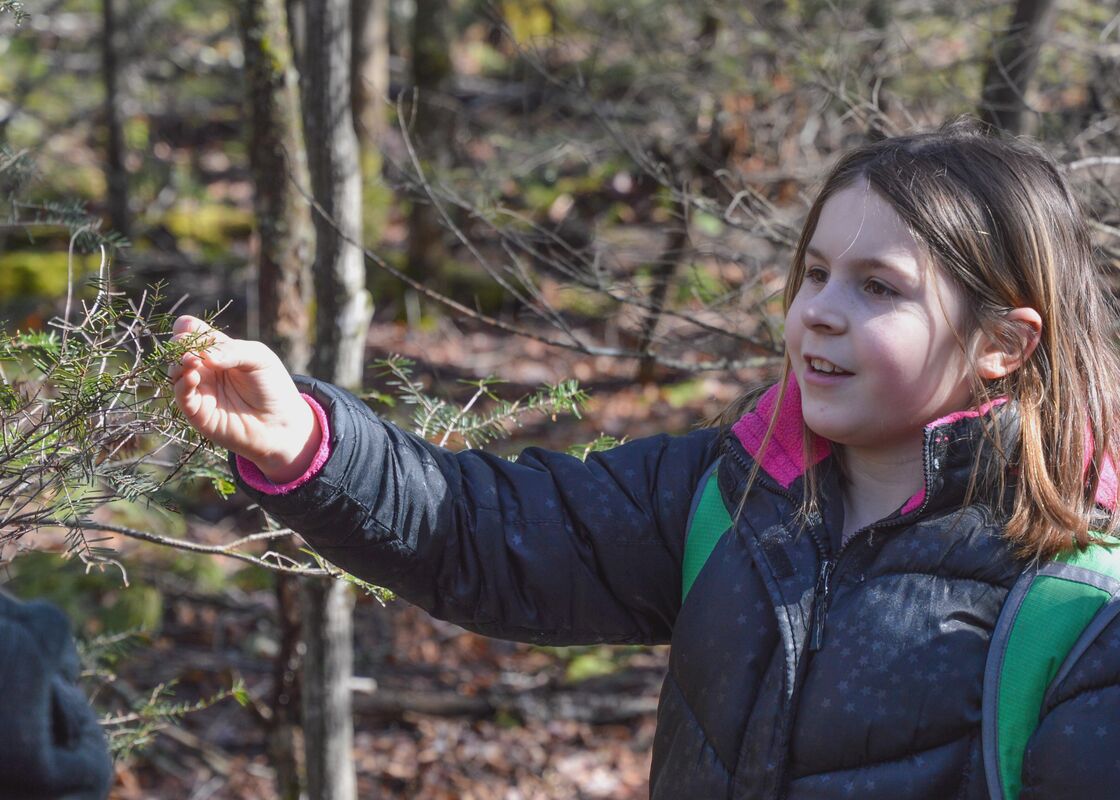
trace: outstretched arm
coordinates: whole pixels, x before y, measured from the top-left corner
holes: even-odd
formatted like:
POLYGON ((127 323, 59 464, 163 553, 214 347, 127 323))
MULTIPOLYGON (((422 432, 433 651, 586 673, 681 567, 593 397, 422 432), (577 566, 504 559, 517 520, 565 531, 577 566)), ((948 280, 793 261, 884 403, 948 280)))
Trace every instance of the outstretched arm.
POLYGON ((640 440, 581 459, 530 447, 515 463, 480 451, 451 453, 381 420, 353 395, 323 382, 299 378, 296 383, 327 411, 331 454, 315 477, 290 492, 273 496, 242 485, 263 507, 297 531, 323 556, 366 581, 387 587, 439 617, 489 635, 538 642, 654 642, 667 640, 680 602, 680 565, 691 496, 704 470, 715 457, 716 432, 708 430, 681 437, 658 436, 640 440))
POLYGON ((590 456, 586 461, 538 449, 527 449, 515 463, 478 451, 451 453, 384 422, 352 394, 309 378, 294 382, 275 355, 260 343, 231 339, 192 317, 176 320, 177 336, 198 336, 211 344, 172 371, 176 398, 188 419, 207 438, 230 450, 236 472, 238 455, 258 466, 266 479, 285 486, 282 494, 258 490, 238 471, 240 484, 260 505, 298 532, 326 558, 365 580, 387 587, 438 616, 486 634, 538 642, 666 642, 680 603, 680 570, 690 499, 705 469, 715 458, 717 434, 711 429, 682 437, 656 436, 590 456), (324 413, 321 422, 299 394, 309 393, 324 413), (299 477, 315 462, 318 471, 299 477))

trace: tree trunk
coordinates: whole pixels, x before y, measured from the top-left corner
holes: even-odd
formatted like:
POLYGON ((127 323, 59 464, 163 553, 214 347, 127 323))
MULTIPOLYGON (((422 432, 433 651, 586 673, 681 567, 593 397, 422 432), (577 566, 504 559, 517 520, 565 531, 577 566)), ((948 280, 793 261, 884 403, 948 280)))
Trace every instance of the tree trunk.
POLYGON ((107 134, 106 175, 108 194, 108 208, 110 225, 117 232, 126 237, 131 236, 131 220, 128 205, 128 176, 126 171, 118 89, 119 59, 121 33, 117 24, 115 9, 116 0, 102 0, 103 22, 102 51, 102 66, 105 96, 104 110, 107 134))
MULTIPOLYGON (((361 222, 362 201, 359 150, 351 113, 351 10, 348 0, 325 0, 305 4, 306 39, 302 63, 301 97, 311 185, 316 207, 313 214, 316 236, 314 275, 316 306, 316 345, 310 368, 315 376, 353 390, 361 385, 365 336, 373 309, 365 285, 361 222)), ((342 582, 325 583, 304 580, 302 596, 305 647, 303 695, 305 747, 310 800, 353 800, 356 796, 350 683, 352 667, 351 600, 348 586, 342 582)))
POLYGON ((306 5, 307 47, 304 60, 302 105, 312 191, 318 209, 313 215, 316 234, 315 266, 316 346, 312 361, 313 375, 347 388, 357 388, 362 381, 364 342, 373 309, 365 285, 364 257, 361 248, 361 176, 358 144, 353 125, 350 102, 350 9, 348 0, 326 0, 306 5))
POLYGON ((1056 6, 1054 0, 1017 0, 1012 21, 993 43, 992 52, 986 70, 978 113, 982 120, 1013 134, 1023 133, 1027 113, 1026 93, 1038 63, 1040 50, 1052 27, 1056 6))
POLYGON ((353 800, 357 797, 353 752, 352 689, 352 624, 353 598, 348 585, 341 581, 305 579, 302 585, 303 640, 305 644, 302 702, 307 761, 308 794, 311 800, 353 800))
MULTIPOLYGON (((413 90, 410 135, 422 164, 438 168, 450 164, 454 112, 448 104, 452 101, 446 86, 451 76, 449 19, 451 15, 446 0, 416 0, 411 36, 411 73, 413 90)), ((408 273, 440 291, 439 276, 448 257, 444 239, 444 226, 437 210, 423 194, 418 192, 413 201, 409 222, 408 273)))
MULTIPOLYGON (((648 294, 649 306, 645 312, 639 336, 638 350, 644 354, 639 361, 636 378, 642 384, 649 384, 655 379, 656 357, 652 351, 656 330, 665 306, 673 276, 690 248, 689 224, 691 209, 685 199, 674 203, 678 218, 676 227, 670 231, 660 258, 650 268, 651 286, 648 294)), ((708 131, 702 132, 698 129, 699 113, 693 115, 690 130, 693 139, 703 138, 692 143, 700 151, 696 154, 679 152, 674 155, 687 162, 679 165, 679 173, 685 186, 696 171, 696 161, 706 158, 714 164, 722 164, 727 155, 720 142, 719 101, 713 97, 712 121, 708 131)), ((691 59, 689 73, 702 80, 711 72, 707 58, 716 41, 720 28, 719 18, 710 11, 703 11, 696 49, 691 59)))
POLYGON ((254 204, 258 231, 257 278, 262 340, 276 351, 291 372, 307 372, 310 355, 309 335, 311 288, 312 225, 307 206, 296 186, 308 186, 307 166, 300 127, 297 80, 290 52, 282 0, 244 0, 241 21, 247 81, 250 166, 255 187, 254 204))
MULTIPOLYGON (((290 372, 306 372, 309 364, 312 228, 308 206, 295 187, 308 185, 307 168, 299 116, 297 78, 291 54, 283 0, 243 0, 240 22, 245 58, 250 168, 253 180, 257 238, 257 286, 261 339, 277 352, 290 372)), ((300 721, 299 653, 300 625, 298 581, 290 575, 274 575, 278 610, 279 650, 273 663, 273 688, 268 706, 272 716, 265 718, 267 754, 276 774, 277 794, 281 800, 299 800, 302 789, 296 734, 300 721)))
POLYGON ((306 0, 285 0, 285 4, 289 41, 297 71, 301 79, 304 69, 303 59, 306 47, 306 0))
POLYGON ((386 100, 389 93, 389 0, 353 0, 352 7, 353 18, 352 87, 351 105, 357 134, 361 146, 379 145, 387 129, 386 100))
POLYGON ((888 76, 883 73, 889 57, 887 50, 889 30, 892 21, 893 7, 889 0, 870 0, 865 13, 867 29, 870 34, 868 45, 863 58, 868 75, 868 87, 872 101, 869 115, 868 136, 874 140, 883 139, 890 135, 888 124, 889 103, 887 90, 888 76))
MULTIPOLYGON (((299 766, 307 761, 299 757, 296 734, 300 724, 301 694, 300 674, 301 660, 299 644, 302 636, 299 580, 292 575, 278 574, 274 576, 278 611, 279 648, 273 662, 273 686, 270 706, 273 716, 267 721, 266 746, 268 757, 275 770, 278 797, 282 800, 300 800, 303 783, 299 766)), ((293 546, 280 545, 280 551, 294 558, 298 554, 293 546)))

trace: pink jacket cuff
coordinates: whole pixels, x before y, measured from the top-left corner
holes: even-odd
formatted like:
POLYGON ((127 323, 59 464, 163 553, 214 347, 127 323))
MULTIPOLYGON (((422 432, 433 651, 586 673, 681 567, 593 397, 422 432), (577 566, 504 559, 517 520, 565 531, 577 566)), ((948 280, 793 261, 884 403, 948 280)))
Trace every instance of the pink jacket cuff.
POLYGON ((235 459, 236 467, 241 477, 248 486, 262 493, 270 495, 284 494, 292 491, 312 479, 321 469, 330 456, 330 432, 328 418, 326 412, 313 397, 305 393, 300 394, 311 408, 318 420, 321 436, 320 444, 314 458, 306 471, 294 480, 283 484, 275 484, 266 477, 255 463, 238 455, 235 459))

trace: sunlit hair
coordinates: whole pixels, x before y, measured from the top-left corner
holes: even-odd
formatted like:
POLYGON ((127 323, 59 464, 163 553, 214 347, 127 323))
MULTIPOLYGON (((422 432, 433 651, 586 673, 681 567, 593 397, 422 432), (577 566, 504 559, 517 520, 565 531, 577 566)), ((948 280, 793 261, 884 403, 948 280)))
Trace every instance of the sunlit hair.
MULTIPOLYGON (((810 209, 798 243, 784 293, 784 307, 787 313, 804 277, 806 251, 826 200, 849 185, 869 186, 892 206, 945 275, 962 289, 966 300, 965 329, 959 332, 963 346, 981 332, 1013 351, 1024 339, 1005 315, 1013 307, 1034 307, 1042 318, 1041 341, 1024 365, 1003 378, 984 382, 973 372, 972 401, 975 407, 1001 396, 1017 402, 1020 424, 1012 441, 1001 441, 998 414, 985 415, 985 438, 996 458, 982 458, 979 447, 964 503, 978 497, 989 503, 1007 502, 1006 536, 1021 557, 1045 559, 1091 541, 1090 530, 1116 530, 1117 511, 1104 515, 1094 502, 1102 462, 1115 456, 1117 405, 1120 401, 1120 367, 1113 338, 1117 315, 1096 269, 1087 224, 1077 202, 1054 160, 1033 144, 988 133, 970 120, 957 120, 936 132, 885 139, 851 150, 832 168, 810 209)), ((812 468, 806 473, 803 514, 816 509, 819 478, 812 468)), ((783 395, 792 369, 787 355, 779 381, 783 395)), ((735 404, 736 416, 754 403, 755 391, 735 404)), ((770 440, 782 401, 779 397, 762 447, 770 440)), ((806 454, 813 434, 805 429, 806 454)))

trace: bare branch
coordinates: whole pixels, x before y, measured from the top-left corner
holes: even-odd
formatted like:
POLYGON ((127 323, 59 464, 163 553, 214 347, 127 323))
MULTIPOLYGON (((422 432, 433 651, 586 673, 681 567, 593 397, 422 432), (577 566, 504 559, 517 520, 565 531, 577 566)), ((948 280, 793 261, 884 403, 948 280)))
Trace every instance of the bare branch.
POLYGON ((325 569, 308 566, 288 566, 280 562, 281 556, 270 552, 260 557, 235 549, 252 542, 285 538, 295 535, 290 529, 264 532, 240 538, 226 545, 207 545, 164 536, 124 526, 85 520, 72 522, 51 518, 39 520, 40 527, 55 527, 92 532, 98 531, 112 533, 132 539, 156 544, 181 551, 234 558, 275 572, 320 577, 330 577, 337 574, 325 569))

